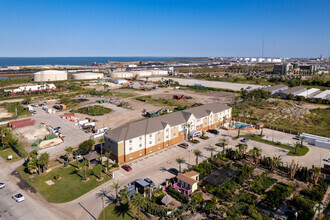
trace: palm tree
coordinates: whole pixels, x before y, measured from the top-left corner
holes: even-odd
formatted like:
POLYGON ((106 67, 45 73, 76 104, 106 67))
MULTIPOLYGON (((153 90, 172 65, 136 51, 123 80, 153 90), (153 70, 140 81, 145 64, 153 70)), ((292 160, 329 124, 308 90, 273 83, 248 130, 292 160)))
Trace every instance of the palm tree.
POLYGON ((215 151, 215 147, 211 146, 210 144, 206 149, 205 147, 206 150, 211 152, 211 157, 213 157, 213 152, 215 151))
POLYGON ((198 165, 198 159, 202 154, 200 150, 197 149, 193 151, 193 152, 196 157, 196 165, 198 165))
POLYGON ((46 151, 45 153, 42 153, 39 158, 38 161, 38 165, 39 163, 41 167, 42 165, 42 174, 45 170, 45 168, 47 168, 49 161, 49 155, 46 151))
POLYGON ((98 168, 99 174, 99 180, 102 180, 102 169, 103 171, 102 167, 103 169, 102 165, 98 165, 97 170, 98 168))
POLYGON ((225 148, 228 144, 228 143, 227 139, 223 138, 221 139, 219 139, 219 143, 220 147, 224 148, 223 149, 223 152, 225 152, 225 148))
POLYGON ((271 171, 272 171, 281 164, 281 160, 282 160, 281 156, 274 156, 271 160, 271 171))
POLYGON ((132 200, 131 199, 131 203, 133 206, 134 207, 138 209, 138 220, 142 219, 140 218, 141 212, 141 208, 144 207, 145 203, 146 203, 144 198, 140 196, 140 194, 139 193, 135 193, 135 194, 132 200))
POLYGON ((87 173, 86 169, 87 163, 85 160, 83 163, 84 168, 83 175, 84 173, 84 177, 83 177, 86 182, 87 178, 87 173))
POLYGON ((261 157, 262 150, 259 148, 255 147, 249 151, 250 156, 252 156, 254 160, 254 161, 256 164, 259 160, 260 155, 261 157))
POLYGON ((303 148, 303 141, 307 138, 305 137, 300 135, 299 140, 300 138, 301 144, 301 146, 299 147, 303 148))
POLYGON ((80 154, 76 151, 74 151, 73 154, 76 160, 78 170, 79 169, 80 169, 79 161, 78 158, 78 154, 80 154))
POLYGON ((33 150, 29 153, 29 157, 35 159, 37 158, 38 154, 39 153, 35 150, 33 150))
POLYGON ((120 183, 119 185, 119 179, 117 182, 112 184, 111 187, 112 188, 116 191, 116 203, 117 205, 119 201, 118 198, 118 190, 120 189, 121 185, 120 183))
POLYGON ((295 148, 295 154, 297 154, 297 151, 298 149, 301 145, 298 141, 294 144, 295 148))
POLYGON ((120 199, 120 201, 122 204, 125 199, 128 205, 129 203, 129 194, 127 186, 125 186, 123 190, 121 192, 119 197, 120 199))
POLYGON ((107 171, 109 167, 109 158, 111 154, 111 151, 108 151, 104 153, 104 155, 107 159, 106 168, 107 171))
POLYGON ((239 150, 239 152, 242 157, 246 155, 245 154, 247 149, 247 144, 238 143, 240 144, 236 145, 236 146, 239 150))
POLYGON ((71 153, 72 155, 73 149, 72 147, 67 147, 66 149, 65 147, 66 155, 66 160, 67 158, 66 162, 66 166, 68 166, 69 162, 69 157, 71 153))
POLYGON ((177 158, 176 161, 179 165, 179 170, 181 174, 181 164, 185 162, 186 161, 182 158, 177 158))
POLYGON ((102 165, 102 160, 103 146, 104 141, 105 143, 104 138, 100 138, 102 139, 99 139, 98 143, 100 144, 100 148, 101 158, 101 163, 102 165))

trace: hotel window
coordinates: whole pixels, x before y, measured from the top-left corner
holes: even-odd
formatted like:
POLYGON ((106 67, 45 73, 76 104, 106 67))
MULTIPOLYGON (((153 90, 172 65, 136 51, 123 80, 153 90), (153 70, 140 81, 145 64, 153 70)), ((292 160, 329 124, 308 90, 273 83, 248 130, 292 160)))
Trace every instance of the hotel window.
POLYGON ((142 151, 139 151, 139 154, 142 155, 142 151))
POLYGON ((152 144, 152 141, 149 141, 149 144, 152 144))
POLYGON ((133 155, 131 153, 129 157, 131 160, 133 157, 133 155))
POLYGON ((170 143, 166 142, 166 146, 170 145, 168 144, 170 143))
POLYGON ((150 134, 149 137, 152 137, 152 134, 150 134))
POLYGON ((131 148, 130 146, 129 151, 132 151, 132 147, 131 148))
POLYGON ((132 142, 132 140, 129 140, 130 145, 132 142))
POLYGON ((176 133, 173 133, 174 138, 176 135, 176 133))
POLYGON ((142 144, 139 144, 139 147, 142 147, 142 144))
POLYGON ((158 142, 160 142, 160 138, 158 138, 158 142))
POLYGON ((166 131, 167 132, 170 130, 167 128, 166 131))
POLYGON ((158 136, 160 133, 160 131, 158 131, 158 136))
POLYGON ((168 135, 167 134, 166 139, 168 139, 168 135))
POLYGON ((152 152, 152 148, 149 148, 149 151, 152 152))
POLYGON ((158 145, 158 149, 160 149, 161 145, 158 145))
POLYGON ((139 140, 142 140, 142 137, 139 137, 139 140))

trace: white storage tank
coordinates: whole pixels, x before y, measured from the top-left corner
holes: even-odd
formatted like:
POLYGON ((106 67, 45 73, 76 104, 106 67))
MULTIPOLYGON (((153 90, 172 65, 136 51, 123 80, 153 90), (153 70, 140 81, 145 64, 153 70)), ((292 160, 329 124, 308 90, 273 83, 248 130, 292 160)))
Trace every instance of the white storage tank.
POLYGON ((98 79, 102 79, 104 78, 104 74, 102 73, 86 72, 87 73, 82 73, 72 74, 73 79, 76 80, 87 80, 98 79))
POLYGON ((58 81, 62 81, 67 80, 67 73, 66 71, 54 70, 46 70, 44 71, 40 71, 33 74, 33 80, 37 82, 58 81))

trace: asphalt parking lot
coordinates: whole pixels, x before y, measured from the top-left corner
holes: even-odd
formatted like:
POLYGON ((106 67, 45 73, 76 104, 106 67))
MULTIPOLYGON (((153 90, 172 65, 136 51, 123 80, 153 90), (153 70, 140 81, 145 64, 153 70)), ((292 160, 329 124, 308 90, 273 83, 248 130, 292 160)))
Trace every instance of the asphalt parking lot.
POLYGON ((58 145, 43 149, 40 150, 41 153, 46 152, 47 152, 52 156, 50 157, 56 156, 64 152, 63 150, 67 147, 69 146, 73 147, 77 147, 79 143, 83 142, 85 140, 89 139, 89 138, 91 134, 89 133, 85 133, 82 129, 77 126, 75 126, 75 123, 71 122, 67 119, 62 118, 59 116, 63 114, 63 112, 57 112, 53 114, 49 114, 44 111, 41 107, 38 107, 34 110, 38 113, 31 118, 36 121, 39 124, 43 123, 54 127, 61 127, 61 132, 64 137, 65 135, 64 142, 58 145))

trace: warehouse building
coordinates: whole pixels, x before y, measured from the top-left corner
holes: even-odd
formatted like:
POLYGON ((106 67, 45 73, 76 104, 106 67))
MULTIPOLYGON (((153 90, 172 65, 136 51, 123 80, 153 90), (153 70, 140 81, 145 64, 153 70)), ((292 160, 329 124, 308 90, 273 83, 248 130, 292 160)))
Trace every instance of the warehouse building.
POLYGON ((43 71, 40 71, 33 74, 33 80, 37 82, 41 82, 56 81, 62 81, 67 80, 67 73, 66 71, 54 70, 47 70, 43 71))
POLYGON ((317 91, 318 92, 321 90, 316 88, 312 88, 310 89, 309 89, 298 94, 297 95, 297 96, 301 96, 307 98, 314 96, 314 93, 315 95, 317 91))
POLYGON ((281 85, 276 85, 267 87, 262 89, 263 90, 271 93, 272 95, 283 90, 288 89, 288 86, 280 84, 281 85))
POLYGON ((102 73, 87 72, 85 73, 80 73, 72 74, 73 81, 74 80, 89 80, 98 79, 102 79, 104 78, 104 74, 102 73))
POLYGON ((231 107, 225 104, 213 103, 192 108, 181 111, 163 115, 158 117, 145 119, 140 121, 133 122, 111 130, 106 133, 104 137, 105 141, 105 145, 104 149, 111 152, 111 158, 119 163, 124 163, 165 148, 187 139, 198 131, 205 131, 209 129, 219 127, 231 120, 231 107))
POLYGON ((330 90, 326 90, 322 92, 313 97, 315 99, 326 99, 330 97, 330 90))
POLYGON ((330 138, 328 138, 320 136, 310 134, 306 133, 303 133, 299 136, 302 137, 303 137, 305 142, 307 142, 309 144, 319 147, 330 149, 330 138))
POLYGON ((127 79, 132 78, 136 76, 139 78, 142 77, 149 77, 164 76, 168 76, 169 72, 168 70, 143 70, 139 71, 134 71, 118 72, 114 72, 110 74, 111 77, 116 78, 125 78, 127 79))
POLYGON ((305 88, 301 86, 297 86, 295 87, 291 87, 287 89, 281 91, 277 93, 277 95, 282 97, 286 97, 290 95, 296 96, 298 94, 302 92, 306 91, 306 88, 305 88))

